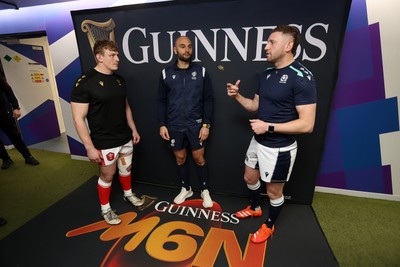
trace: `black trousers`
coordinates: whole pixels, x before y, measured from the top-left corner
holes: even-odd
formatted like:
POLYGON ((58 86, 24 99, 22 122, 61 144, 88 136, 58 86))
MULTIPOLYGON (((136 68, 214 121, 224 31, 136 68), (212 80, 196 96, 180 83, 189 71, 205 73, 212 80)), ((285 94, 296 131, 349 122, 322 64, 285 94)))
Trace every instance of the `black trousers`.
MULTIPOLYGON (((15 123, 14 118, 13 118, 9 116, 0 115, 0 128, 10 140, 16 149, 21 153, 24 158, 28 158, 31 155, 28 149, 23 140, 21 135, 18 130, 15 123)), ((0 139, 0 158, 4 160, 9 159, 10 159, 10 157, 6 150, 4 146, 4 144, 0 139)))

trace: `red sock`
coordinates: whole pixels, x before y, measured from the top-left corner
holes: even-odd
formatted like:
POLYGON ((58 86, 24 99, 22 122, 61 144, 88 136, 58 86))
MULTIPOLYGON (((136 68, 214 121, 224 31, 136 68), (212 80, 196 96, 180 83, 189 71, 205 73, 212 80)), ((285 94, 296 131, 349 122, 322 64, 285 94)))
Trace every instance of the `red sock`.
POLYGON ((109 203, 110 196, 111 190, 111 182, 109 187, 104 187, 98 183, 97 185, 98 193, 99 198, 100 202, 101 205, 105 205, 109 203))
POLYGON ((119 180, 121 184, 124 191, 131 190, 131 174, 130 174, 127 176, 123 176, 119 174, 119 180))

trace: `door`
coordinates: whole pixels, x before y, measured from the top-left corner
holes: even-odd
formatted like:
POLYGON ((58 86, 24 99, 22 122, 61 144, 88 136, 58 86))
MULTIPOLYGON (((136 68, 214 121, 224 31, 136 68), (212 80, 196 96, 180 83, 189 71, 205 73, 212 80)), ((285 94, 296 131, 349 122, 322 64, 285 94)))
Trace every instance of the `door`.
POLYGON ((19 44, 8 44, 2 43, 0 46, 0 56, 1 62, 7 81, 12 88, 20 104, 22 115, 18 121, 20 130, 26 145, 32 145, 58 137, 61 135, 55 107, 53 96, 49 82, 49 73, 46 64, 45 55, 42 46, 19 44))

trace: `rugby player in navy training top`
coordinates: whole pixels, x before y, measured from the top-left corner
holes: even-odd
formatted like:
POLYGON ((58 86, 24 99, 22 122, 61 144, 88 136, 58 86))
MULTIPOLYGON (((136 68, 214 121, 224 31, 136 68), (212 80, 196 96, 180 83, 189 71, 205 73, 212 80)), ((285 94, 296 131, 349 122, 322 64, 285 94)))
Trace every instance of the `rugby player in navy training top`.
POLYGON ((157 101, 157 111, 161 138, 167 141, 174 154, 178 176, 181 181, 182 187, 180 193, 174 198, 174 203, 180 204, 193 195, 192 189, 189 177, 187 158, 187 149, 189 145, 196 168, 198 177, 201 182, 201 196, 203 200, 203 207, 208 208, 213 207, 213 202, 210 196, 208 178, 208 167, 204 156, 206 140, 209 136, 213 109, 213 92, 209 76, 205 68, 191 62, 192 53, 192 42, 187 36, 181 36, 176 39, 174 46, 174 52, 177 56, 177 61, 173 65, 163 69, 160 78, 157 101))
POLYGON ((251 235, 251 242, 260 243, 265 241, 273 234, 275 229, 274 225, 284 203, 283 191, 285 183, 289 181, 290 176, 297 153, 297 143, 294 135, 312 132, 314 127, 317 101, 315 80, 312 73, 293 58, 300 41, 300 32, 295 26, 281 25, 272 30, 265 47, 266 57, 267 62, 273 63, 273 67, 266 69, 261 75, 258 87, 252 100, 243 96, 239 92, 240 79, 233 83, 227 83, 227 95, 234 99, 246 110, 257 114, 258 119, 250 119, 250 126, 254 134, 246 153, 244 179, 250 192, 251 204, 244 209, 236 213, 237 218, 258 217, 262 215, 262 211, 260 207, 260 179, 266 183, 266 191, 270 201, 268 217, 257 232, 251 235))

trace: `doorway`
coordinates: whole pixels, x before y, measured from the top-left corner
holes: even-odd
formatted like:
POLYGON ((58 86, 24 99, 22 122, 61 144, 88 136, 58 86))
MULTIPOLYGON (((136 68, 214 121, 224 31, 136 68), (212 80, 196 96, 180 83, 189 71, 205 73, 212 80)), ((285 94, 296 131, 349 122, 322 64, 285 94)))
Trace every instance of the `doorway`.
POLYGON ((65 128, 61 110, 57 87, 54 74, 47 36, 42 32, 25 34, 0 36, 0 58, 7 81, 12 88, 20 104, 22 115, 19 121, 20 130, 26 144, 31 147, 53 151, 69 153, 69 148, 66 139, 65 128))

